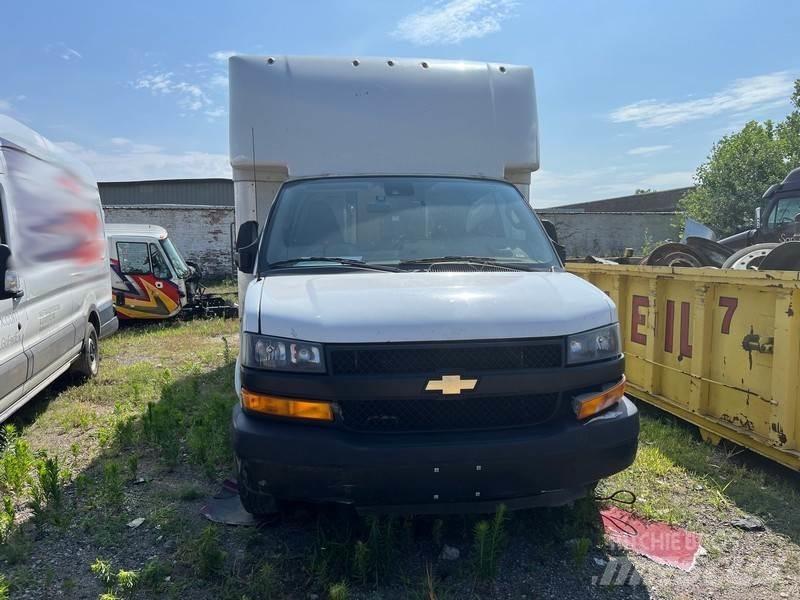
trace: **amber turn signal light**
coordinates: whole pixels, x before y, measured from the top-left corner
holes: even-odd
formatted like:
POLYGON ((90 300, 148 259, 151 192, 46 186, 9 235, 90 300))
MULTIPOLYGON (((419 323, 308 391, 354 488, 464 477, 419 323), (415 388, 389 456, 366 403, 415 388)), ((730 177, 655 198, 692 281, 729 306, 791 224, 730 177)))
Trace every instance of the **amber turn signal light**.
POLYGON ((257 393, 242 389, 242 404, 245 409, 257 413, 274 416, 301 419, 325 421, 333 421, 332 405, 327 402, 321 402, 280 397, 257 393))
POLYGON ((597 414, 620 401, 623 397, 625 388, 626 379, 624 374, 620 381, 602 392, 589 394, 582 394, 574 398, 573 405, 578 419, 585 419, 597 414))

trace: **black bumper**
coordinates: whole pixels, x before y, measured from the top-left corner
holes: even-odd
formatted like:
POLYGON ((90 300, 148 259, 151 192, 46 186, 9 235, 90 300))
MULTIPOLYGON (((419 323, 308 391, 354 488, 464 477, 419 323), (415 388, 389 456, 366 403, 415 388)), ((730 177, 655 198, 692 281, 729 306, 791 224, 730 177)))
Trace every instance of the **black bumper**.
POLYGON ((635 458, 639 427, 638 410, 627 398, 616 407, 585 423, 567 420, 544 427, 484 432, 417 433, 388 435, 355 433, 336 428, 274 421, 248 415, 237 405, 233 412, 233 445, 237 456, 252 491, 273 495, 276 499, 347 503, 368 511, 419 513, 489 512, 502 502, 511 509, 564 504, 581 496, 593 482, 627 468, 635 458))

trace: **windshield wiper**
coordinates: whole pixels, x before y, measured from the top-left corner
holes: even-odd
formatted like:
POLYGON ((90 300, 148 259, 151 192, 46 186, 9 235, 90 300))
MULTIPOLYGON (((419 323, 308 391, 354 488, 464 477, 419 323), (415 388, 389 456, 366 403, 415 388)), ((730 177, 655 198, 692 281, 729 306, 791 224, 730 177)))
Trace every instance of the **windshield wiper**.
POLYGON ((421 265, 451 262, 456 262, 473 264, 485 266, 492 266, 516 270, 527 271, 531 270, 536 265, 530 265, 527 263, 513 262, 507 262, 491 257, 469 256, 442 256, 440 257, 430 257, 415 259, 407 259, 399 262, 397 266, 406 266, 418 264, 423 264, 421 265))
POLYGON ((304 262, 320 262, 335 263, 344 266, 368 270, 394 272, 401 272, 402 270, 392 266, 372 264, 359 260, 340 257, 299 257, 292 259, 284 260, 270 263, 266 266, 270 269, 276 268, 291 267, 304 262))

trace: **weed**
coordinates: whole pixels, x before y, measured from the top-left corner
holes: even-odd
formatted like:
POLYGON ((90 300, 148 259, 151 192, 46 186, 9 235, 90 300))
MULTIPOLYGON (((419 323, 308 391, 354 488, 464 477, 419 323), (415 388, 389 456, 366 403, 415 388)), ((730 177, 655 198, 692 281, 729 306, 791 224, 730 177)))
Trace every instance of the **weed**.
POLYGON ((30 478, 30 473, 34 465, 34 457, 30 449, 28 442, 19 435, 15 427, 11 424, 5 424, 0 435, 2 439, 4 448, 0 457, 0 490, 7 492, 12 492, 18 495, 22 493, 30 478))
POLYGON ((192 555, 195 563, 194 567, 198 575, 205 579, 209 579, 220 573, 224 565, 226 554, 221 548, 217 530, 213 525, 209 525, 203 531, 198 538, 194 541, 192 555))
POLYGON ((582 567, 584 564, 589 551, 591 547, 592 541, 588 538, 582 537, 577 539, 576 538, 573 548, 573 559, 576 567, 582 567))
POLYGON ((249 579, 249 584, 247 590, 247 597, 256 600, 269 600, 276 596, 279 585, 278 574, 271 564, 264 562, 254 570, 249 579))
POLYGON ((63 500, 63 492, 62 487, 65 477, 59 466, 59 461, 57 457, 43 456, 36 466, 36 478, 32 488, 30 506, 33 511, 34 521, 40 525, 48 520, 58 525, 64 523, 63 500))
POLYGON ((9 584, 5 576, 0 573, 0 600, 9 600, 10 597, 9 584))
POLYGON ((27 539, 24 535, 21 529, 17 528, 10 532, 5 541, 0 542, 0 554, 10 566, 21 563, 26 559, 30 549, 30 545, 27 539))
POLYGON ((366 543, 361 541, 357 541, 354 548, 354 554, 353 563, 354 573, 357 579, 363 584, 366 582, 367 577, 370 567, 370 550, 366 543))
POLYGON ((494 517, 491 523, 485 520, 480 521, 474 525, 474 538, 473 545, 475 573, 478 579, 489 580, 495 577, 502 547, 505 539, 506 506, 501 504, 497 509, 494 517))
POLYGON ((107 586, 111 585, 114 580, 114 576, 110 562, 99 558, 96 558, 94 563, 90 567, 90 569, 97 579, 107 586))
POLYGON ((138 473, 138 457, 134 452, 128 456, 127 465, 127 469, 129 477, 132 481, 136 480, 138 473))
POLYGON ((350 596, 349 586, 345 582, 340 582, 330 586, 329 591, 329 596, 330 600, 348 600, 350 596))
POLYGON ((0 544, 5 544, 12 534, 14 529, 16 514, 14 504, 10 496, 4 495, 2 499, 3 501, 2 512, 0 512, 0 544))
POLYGON ((105 463, 103 467, 102 484, 100 492, 100 496, 104 505, 109 511, 117 512, 122 509, 124 495, 123 486, 123 480, 118 462, 110 461, 105 463))
POLYGON ((165 578, 171 574, 171 567, 168 563, 164 563, 156 559, 151 559, 143 568, 139 576, 140 585, 144 588, 154 592, 159 592, 163 587, 165 578))
POLYGON ((114 427, 114 438, 121 448, 129 448, 133 447, 136 441, 136 432, 135 421, 133 417, 129 417, 116 420, 114 427))
POLYGON ((116 580, 117 588, 127 594, 130 595, 139 583, 139 573, 136 571, 128 571, 120 569, 117 573, 116 580))
POLYGON ((191 485, 187 485, 182 487, 178 492, 178 498, 183 501, 187 502, 197 500, 205 496, 204 495, 203 491, 196 487, 191 485))

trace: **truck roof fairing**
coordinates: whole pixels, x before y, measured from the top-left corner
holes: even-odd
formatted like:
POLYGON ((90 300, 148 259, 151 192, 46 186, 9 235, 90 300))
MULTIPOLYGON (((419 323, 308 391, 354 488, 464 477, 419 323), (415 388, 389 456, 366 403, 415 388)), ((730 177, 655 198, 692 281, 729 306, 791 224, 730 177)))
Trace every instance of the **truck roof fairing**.
POLYGON ((509 179, 509 173, 530 173, 539 167, 538 128, 532 68, 507 64, 415 59, 232 56, 229 61, 230 109, 230 157, 235 179, 253 179, 253 171, 279 171, 291 177, 391 173, 400 174, 473 176, 509 179))

